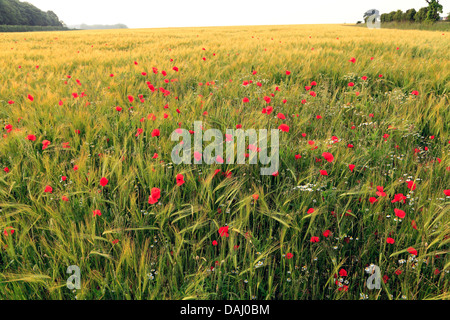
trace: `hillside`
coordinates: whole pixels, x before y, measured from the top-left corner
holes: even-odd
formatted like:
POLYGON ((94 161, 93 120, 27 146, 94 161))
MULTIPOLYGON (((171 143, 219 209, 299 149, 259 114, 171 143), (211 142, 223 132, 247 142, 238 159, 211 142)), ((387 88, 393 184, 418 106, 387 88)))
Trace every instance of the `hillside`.
POLYGON ((29 3, 16 0, 0 0, 0 25, 21 26, 44 26, 63 27, 64 23, 60 21, 57 15, 51 11, 44 12, 33 5, 29 3))

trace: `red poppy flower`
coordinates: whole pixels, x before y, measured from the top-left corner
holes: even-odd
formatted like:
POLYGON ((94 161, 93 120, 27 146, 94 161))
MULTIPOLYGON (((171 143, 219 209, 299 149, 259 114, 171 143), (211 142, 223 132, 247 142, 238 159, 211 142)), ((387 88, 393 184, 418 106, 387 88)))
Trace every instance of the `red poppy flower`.
POLYGON ((327 152, 324 152, 322 155, 325 160, 331 163, 334 159, 334 157, 331 153, 327 152))
POLYGON ((34 97, 30 94, 29 93, 27 97, 30 101, 34 101, 34 97))
POLYGON ((36 136, 34 135, 29 135, 28 134, 27 139, 31 141, 35 141, 36 140, 36 136))
POLYGON ((160 130, 158 129, 154 129, 151 134, 152 137, 156 137, 160 136, 160 130))
POLYGON ((284 124, 282 124, 277 128, 280 130, 284 132, 289 132, 289 128, 290 129, 288 125, 284 124))
POLYGON ((178 186, 180 186, 184 184, 185 183, 184 178, 185 177, 181 174, 177 174, 176 178, 176 182, 178 186))
POLYGON ((100 184, 103 188, 104 187, 108 184, 109 180, 107 178, 103 177, 100 179, 100 184))
POLYGON ((215 240, 213 240, 212 243, 213 246, 217 246, 218 244, 219 243, 215 240))
POLYGON ((377 196, 381 197, 385 197, 386 195, 386 193, 384 191, 384 187, 380 186, 375 187, 377 188, 377 193, 376 191, 377 196))
POLYGON ((51 186, 47 185, 44 190, 45 193, 52 193, 53 189, 51 186))
POLYGON ((312 236, 310 240, 311 243, 316 243, 320 241, 319 237, 315 236, 312 236))
POLYGON ((316 210, 313 208, 309 208, 311 209, 308 209, 307 213, 310 214, 311 214, 316 210))
POLYGON ((290 259, 294 256, 293 255, 292 253, 286 253, 285 257, 287 258, 285 259, 290 259))
POLYGON ((51 142, 47 140, 43 140, 42 145, 43 143, 42 150, 45 150, 51 143, 51 142))
POLYGON ((394 244, 395 242, 396 241, 392 238, 388 237, 386 240, 387 243, 390 244, 394 244))
POLYGON ((352 173, 355 167, 355 165, 353 164, 349 164, 349 168, 352 173))
POLYGON ((330 230, 326 230, 323 232, 323 236, 326 237, 328 237, 331 233, 331 231, 330 230))
POLYGON ((409 253, 415 256, 419 255, 418 254, 417 250, 415 248, 411 247, 410 246, 407 250, 409 253))
POLYGON ((407 182, 407 186, 410 190, 414 191, 416 188, 416 183, 415 185, 414 181, 405 181, 407 182))
POLYGON ((357 62, 356 61, 356 58, 352 57, 349 61, 353 63, 357 62))
POLYGON ((151 191, 151 195, 149 197, 148 203, 150 204, 154 204, 158 202, 158 200, 160 197, 160 189, 158 188, 152 188, 151 191))
POLYGON ((69 200, 67 196, 62 196, 62 198, 61 199, 66 202, 70 201, 69 200))
POLYGON ((374 197, 370 197, 369 200, 372 204, 378 201, 378 199, 374 197))
POLYGON ((390 202, 392 203, 399 202, 403 201, 403 203, 407 203, 406 202, 407 197, 402 194, 395 194, 394 199, 390 202))
POLYGON ((286 119, 285 115, 281 114, 283 113, 278 113, 277 116, 278 118, 283 120, 286 119))
POLYGON ((347 276, 347 271, 344 269, 340 269, 339 274, 339 276, 343 277, 347 276))
POLYGON ((395 208, 394 211, 396 216, 400 218, 401 219, 403 219, 405 217, 406 213, 402 210, 395 208))
POLYGON ((229 235, 228 231, 229 227, 227 226, 223 226, 225 227, 220 227, 218 233, 219 231, 219 234, 221 237, 226 236, 224 237, 229 237, 229 235))
POLYGON ((242 99, 243 103, 248 103, 249 102, 249 98, 245 97, 242 99))
POLYGON ((290 71, 286 70, 286 75, 290 75, 292 73, 290 71))
POLYGON ((445 195, 450 197, 450 189, 446 190, 444 190, 444 193, 445 195))
POLYGON ((9 226, 10 227, 6 227, 3 232, 4 235, 7 236, 14 234, 15 231, 13 227, 9 226))
POLYGON ((320 174, 324 176, 328 176, 328 174, 326 170, 320 170, 320 174))
POLYGON ((96 216, 101 216, 101 211, 97 209, 95 210, 93 210, 93 214, 94 218, 96 216))

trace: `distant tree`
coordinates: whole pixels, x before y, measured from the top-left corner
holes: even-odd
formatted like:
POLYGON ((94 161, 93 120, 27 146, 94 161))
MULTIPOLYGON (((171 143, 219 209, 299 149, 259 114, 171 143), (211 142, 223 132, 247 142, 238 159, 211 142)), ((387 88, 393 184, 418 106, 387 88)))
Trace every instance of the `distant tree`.
POLYGON ((394 21, 394 16, 396 13, 396 11, 394 11, 390 12, 387 16, 387 22, 391 22, 394 21))
POLYGON ((443 13, 443 7, 439 2, 438 0, 426 0, 426 1, 429 5, 428 4, 428 9, 425 21, 433 22, 437 21, 441 18, 440 17, 439 13, 443 13))
POLYGON ((394 21, 401 22, 402 20, 403 14, 402 10, 397 10, 394 14, 393 19, 394 21))
POLYGON ((57 15, 52 11, 47 11, 47 16, 49 25, 52 26, 62 26, 62 24, 57 15))
POLYGON ((404 15, 405 21, 413 22, 415 21, 414 18, 416 13, 417 13, 415 9, 413 8, 408 10, 407 10, 404 15))
POLYGON ((425 20, 427 16, 428 8, 426 7, 420 8, 419 11, 415 14, 414 19, 416 22, 421 22, 425 21, 425 20))

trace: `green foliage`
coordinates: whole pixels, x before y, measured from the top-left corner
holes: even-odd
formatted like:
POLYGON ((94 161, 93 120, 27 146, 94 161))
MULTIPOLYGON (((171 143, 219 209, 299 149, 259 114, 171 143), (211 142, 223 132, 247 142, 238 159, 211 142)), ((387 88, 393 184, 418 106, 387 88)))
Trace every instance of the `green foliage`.
POLYGON ((414 20, 415 14, 418 12, 413 8, 408 10, 407 10, 404 15, 404 19, 402 20, 412 22, 416 21, 414 20))
POLYGON ((427 0, 428 7, 424 7, 416 11, 414 8, 410 9, 403 13, 402 10, 393 11, 389 13, 385 13, 381 15, 381 22, 420 22, 418 23, 427 22, 437 22, 440 18, 439 13, 443 13, 443 8, 438 0, 427 0))
POLYGON ((426 21, 434 22, 439 20, 440 16, 439 17, 439 13, 443 13, 443 7, 441 4, 440 5, 438 0, 431 0, 429 1, 427 0, 428 5, 429 4, 427 13, 426 17, 426 21))
POLYGON ((427 16, 428 8, 426 7, 420 8, 419 11, 415 14, 414 19, 416 22, 421 22, 425 21, 425 20, 427 16))
POLYGON ((69 29, 65 27, 55 26, 38 26, 18 25, 0 25, 0 32, 22 32, 43 31, 56 31, 69 30, 69 29))
POLYGON ((37 8, 31 4, 26 2, 21 2, 17 0, 0 0, 0 25, 21 26, 47 26, 60 27, 60 28, 64 26, 63 22, 59 20, 58 16, 54 12, 50 11, 44 12, 37 8))

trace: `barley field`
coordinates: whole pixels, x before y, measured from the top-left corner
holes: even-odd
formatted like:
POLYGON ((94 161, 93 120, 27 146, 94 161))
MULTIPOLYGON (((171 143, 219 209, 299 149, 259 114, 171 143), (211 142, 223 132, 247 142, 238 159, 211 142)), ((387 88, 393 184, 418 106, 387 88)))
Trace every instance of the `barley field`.
POLYGON ((371 29, 339 25, 273 26, 151 29, 17 33, 0 33, 0 233, 0 300, 25 299, 109 300, 113 299, 304 300, 396 300, 449 299, 450 259, 450 115, 449 108, 450 66, 449 34, 438 31, 371 29), (176 143, 169 138, 179 128, 194 130, 194 121, 202 121, 203 129, 279 129, 279 170, 268 176, 260 175, 261 164, 174 164, 170 155, 176 143), (69 265, 80 268, 80 289, 68 289, 69 265), (369 289, 366 284, 375 265, 380 268, 381 288, 369 289))

